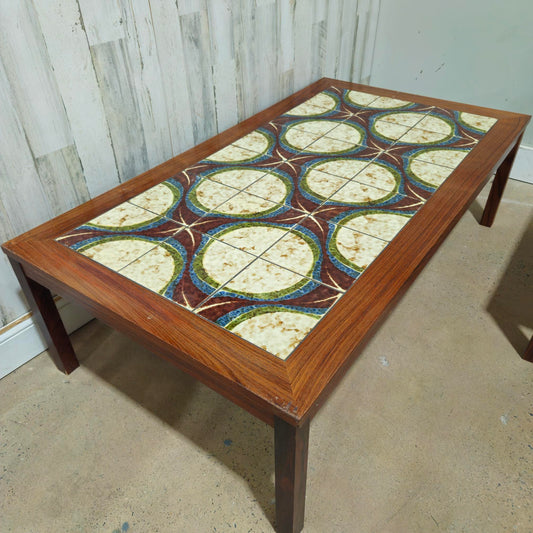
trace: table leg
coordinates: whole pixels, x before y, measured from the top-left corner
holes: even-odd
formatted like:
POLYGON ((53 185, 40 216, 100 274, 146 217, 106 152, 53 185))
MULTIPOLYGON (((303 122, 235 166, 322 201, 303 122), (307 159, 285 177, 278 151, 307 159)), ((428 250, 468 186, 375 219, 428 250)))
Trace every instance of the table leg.
POLYGON ((533 335, 525 351, 523 358, 525 360, 533 363, 533 335))
POLYGON ((302 530, 304 522, 305 500, 309 435, 309 421, 300 427, 295 427, 276 417, 274 429, 275 433, 275 465, 276 505, 276 533, 298 533, 302 530))
POLYGON ((522 134, 518 139, 515 145, 500 165, 496 173, 485 207, 480 223, 482 225, 489 227, 491 227, 494 221, 511 169, 521 142, 522 134))
POLYGON ((79 366, 79 363, 52 296, 49 290, 30 278, 26 275, 21 264, 11 259, 10 262, 25 295, 34 317, 38 324, 43 334, 48 345, 48 350, 57 368, 66 374, 69 374, 79 366))

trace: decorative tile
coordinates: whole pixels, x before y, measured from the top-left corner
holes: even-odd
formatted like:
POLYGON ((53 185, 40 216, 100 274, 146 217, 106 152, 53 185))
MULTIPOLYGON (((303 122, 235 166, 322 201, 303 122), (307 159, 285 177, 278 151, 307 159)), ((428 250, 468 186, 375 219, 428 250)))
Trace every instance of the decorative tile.
MULTIPOLYGON (((428 120, 435 117, 441 120, 447 120, 454 124, 454 136, 461 137, 473 140, 478 141, 489 131, 492 126, 496 123, 497 119, 469 113, 456 111, 440 107, 435 107, 428 116, 428 120)), ((434 125, 426 125, 425 129, 434 128, 434 125)))
MULTIPOLYGON (((253 298, 247 298, 243 295, 230 292, 231 287, 217 293, 201 304, 194 312, 222 326, 272 354, 285 360, 316 324, 337 301, 343 293, 293 274, 285 275, 284 270, 265 261, 250 272, 241 274, 242 278, 236 284, 257 288, 255 276, 262 274, 279 275, 282 285, 303 279, 303 290, 297 290, 276 299, 274 294, 263 293, 267 298, 261 298, 262 294, 253 293, 253 298)), ((287 292, 290 288, 275 292, 287 292)))
POLYGON ((425 201, 423 198, 417 198, 401 195, 397 195, 393 201, 387 201, 380 204, 368 204, 355 202, 351 203, 345 202, 345 203, 330 201, 324 203, 315 210, 311 215, 321 219, 335 223, 344 218, 360 212, 372 212, 399 213, 409 215, 413 215, 424 205, 425 201))
MULTIPOLYGON (((135 237, 144 241, 163 240, 174 234, 181 229, 182 225, 155 214, 152 212, 126 202, 93 219, 85 224, 72 230, 56 239, 58 242, 82 253, 81 249, 90 244, 103 239, 113 241, 135 237)), ((118 244, 109 245, 108 249, 117 249, 118 244)), ((131 243, 125 245, 130 249, 131 243)))
POLYGON ((280 358, 286 359, 332 306, 357 279, 457 167, 494 123, 496 119, 363 92, 330 87, 183 171, 56 239, 61 243, 145 287, 214 322, 280 358))
POLYGON ((123 234, 111 235, 107 234, 95 236, 86 240, 79 241, 70 247, 94 261, 103 265, 114 271, 118 271, 126 266, 158 245, 158 244, 164 240, 129 234, 123 234))
POLYGON ((343 90, 331 87, 326 90, 321 92, 275 119, 275 123, 283 124, 296 118, 301 117, 318 118, 344 120, 353 115, 354 110, 345 104, 343 100, 343 90))
POLYGON ((129 200, 130 204, 165 217, 183 225, 193 224, 198 218, 223 201, 236 194, 238 190, 195 176, 192 172, 184 171, 129 200))
POLYGON ((471 148, 464 148, 452 145, 448 145, 425 148, 415 148, 411 146, 399 145, 388 151, 382 153, 376 158, 376 162, 383 162, 395 167, 401 178, 400 194, 414 196, 420 196, 427 199, 451 174, 469 152, 471 148))
POLYGON ((288 230, 300 222, 307 214, 291 209, 287 209, 270 216, 251 218, 244 220, 236 218, 221 216, 210 216, 202 217, 194 227, 194 229, 216 239, 254 255, 258 256, 284 236, 288 230))
POLYGON ((341 224, 335 225, 328 242, 328 249, 332 258, 337 264, 339 268, 344 268, 349 272, 363 272, 369 265, 381 252, 386 247, 387 242, 369 235, 357 232, 341 224))
POLYGON ((293 152, 287 155, 283 151, 278 154, 280 148, 279 143, 279 133, 282 126, 278 125, 266 124, 244 136, 192 166, 190 170, 196 173, 205 171, 211 165, 215 165, 220 167, 224 165, 257 166, 270 167, 277 166, 283 157, 289 158, 293 152))
POLYGON ((303 340, 324 315, 327 310, 320 308, 302 308, 283 305, 255 305, 240 307, 219 318, 218 323, 222 326, 266 351, 282 359, 286 359, 303 340))
POLYGON ((283 115, 303 117, 312 116, 322 116, 333 111, 335 111, 339 104, 338 97, 330 93, 324 91, 312 97, 301 104, 291 109, 283 115))
POLYGON ((344 264, 339 264, 337 257, 333 255, 330 248, 332 236, 335 230, 334 225, 310 215, 290 230, 260 257, 264 259, 340 291, 346 291, 353 283, 360 273, 352 268, 346 268, 344 264))
POLYGON ((190 309, 196 306, 255 260, 254 256, 220 241, 201 234, 190 229, 186 228, 176 235, 160 244, 164 251, 152 250, 119 272, 150 289, 154 286, 161 287, 157 292, 179 304, 190 309), (171 277, 169 253, 174 258, 175 268, 171 277), (166 264, 165 268, 159 266, 154 270, 152 265, 161 265, 166 264), (161 278, 167 280, 164 285, 160 282, 161 278), (164 263, 160 258, 165 257, 164 263))
POLYGON ((459 116, 459 120, 463 125, 471 130, 474 130, 478 132, 484 133, 488 132, 493 125, 497 122, 497 119, 493 117, 480 116, 480 115, 464 112, 456 112, 459 116))
POLYGON ((315 198, 311 197, 301 190, 299 185, 302 176, 306 171, 297 164, 290 161, 284 167, 287 171, 281 171, 279 167, 250 186, 246 189, 246 193, 251 194, 268 202, 267 198, 276 198, 279 202, 283 201, 286 210, 290 208, 301 212, 310 213, 322 202, 315 198))

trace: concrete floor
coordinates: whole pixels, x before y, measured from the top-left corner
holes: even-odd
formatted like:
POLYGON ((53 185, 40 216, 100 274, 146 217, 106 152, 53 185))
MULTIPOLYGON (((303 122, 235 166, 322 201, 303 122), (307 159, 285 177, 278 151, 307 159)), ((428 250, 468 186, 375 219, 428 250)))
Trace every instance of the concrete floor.
MULTIPOLYGON (((305 532, 347 532, 533 532, 533 365, 519 358, 533 330, 533 186, 511 180, 492 230, 477 225, 482 203, 475 202, 343 380, 311 426, 305 532)), ((270 532, 274 518, 272 429, 103 324, 93 321, 72 336, 82 364, 69 378, 57 372, 45 352, 0 381, 0 532, 270 532)))

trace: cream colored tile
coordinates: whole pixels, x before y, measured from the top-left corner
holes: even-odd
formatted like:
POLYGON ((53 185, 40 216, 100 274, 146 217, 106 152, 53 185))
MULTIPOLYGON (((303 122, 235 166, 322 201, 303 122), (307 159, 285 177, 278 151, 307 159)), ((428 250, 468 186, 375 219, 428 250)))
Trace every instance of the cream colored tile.
POLYGON ((238 216, 257 215, 262 215, 275 210, 279 208, 279 204, 267 200, 245 192, 240 192, 216 208, 216 212, 228 215, 238 216))
POLYGON ((120 270, 120 274, 125 276, 146 288, 158 293, 162 293, 167 286, 172 280, 175 273, 175 269, 182 265, 176 265, 175 260, 171 253, 162 246, 158 245, 124 268, 120 270))
POLYGON ((292 147, 298 150, 302 150, 315 141, 321 136, 316 133, 311 133, 295 127, 289 127, 284 136, 284 140, 292 147))
POLYGON ((209 179, 204 179, 193 189, 194 196, 202 209, 209 211, 214 209, 238 193, 236 189, 227 186, 221 183, 218 183, 209 179))
POLYGON ((236 163, 250 160, 258 157, 258 154, 255 152, 232 144, 212 154, 206 159, 211 161, 220 162, 234 162, 236 163))
POLYGON ((339 124, 339 122, 322 119, 320 120, 314 120, 304 121, 296 123, 293 127, 307 132, 316 135, 315 139, 327 134, 330 131, 336 128, 339 124))
POLYGON ((328 199, 329 202, 360 204, 382 200, 390 194, 390 192, 370 186, 369 186, 353 180, 349 181, 328 199))
POLYGON ((259 131, 254 131, 250 133, 234 142, 233 145, 261 154, 267 151, 268 147, 270 143, 269 138, 263 133, 259 131))
POLYGON ((422 113, 412 112, 397 112, 395 113, 391 113, 380 117, 380 120, 400 125, 411 127, 415 125, 421 121, 426 115, 422 113))
POLYGON ((348 228, 341 227, 335 235, 335 244, 340 255, 358 270, 364 270, 375 259, 388 243, 374 237, 356 232, 348 228))
MULTIPOLYGON (((435 132, 414 128, 412 128, 399 139, 400 143, 423 144, 428 144, 446 140, 450 136, 444 133, 435 132)), ((450 133, 451 135, 451 128, 450 133)))
POLYGON ((125 237, 123 238, 114 238, 111 240, 101 240, 78 249, 77 251, 97 262, 100 263, 113 270, 118 271, 156 246, 154 241, 132 237, 125 237))
POLYGON ((444 166, 453 169, 457 167, 463 160, 467 156, 469 152, 464 150, 451 149, 434 149, 422 150, 416 154, 411 159, 411 161, 416 160, 424 161, 435 164, 444 166))
POLYGON ((317 107, 308 102, 305 102, 291 109, 285 113, 286 115, 297 116, 315 116, 323 114, 327 112, 326 110, 320 107, 317 107))
POLYGON ((325 92, 321 92, 307 100, 306 103, 323 109, 329 111, 333 110, 337 105, 337 101, 331 96, 325 92))
POLYGON ((314 142, 310 145, 305 148, 305 152, 312 152, 326 154, 331 154, 343 152, 351 150, 356 146, 356 143, 350 142, 346 142, 341 140, 328 137, 324 136, 314 142))
POLYGON ((435 165, 422 161, 415 160, 410 162, 410 169, 416 178, 424 183, 436 188, 438 188, 449 176, 453 171, 453 169, 438 165, 435 165))
POLYGON ((172 206, 176 200, 174 193, 171 188, 163 183, 161 183, 153 187, 129 200, 130 203, 147 210, 161 215, 168 211, 172 206))
POLYGON ((234 247, 215 239, 210 239, 196 259, 201 265, 206 274, 212 279, 211 283, 215 286, 221 286, 251 263, 255 258, 254 256, 234 247))
POLYGON ((213 235, 217 240, 251 254, 260 255, 271 246, 287 234, 288 228, 268 225, 262 225, 259 223, 254 223, 249 225, 239 225, 231 229, 225 231, 218 235, 213 235))
POLYGON ((347 180, 334 175, 328 174, 312 169, 306 173, 304 180, 304 184, 316 197, 324 199, 328 198, 332 195, 347 183, 347 180))
POLYGON ((318 257, 316 252, 304 238, 294 231, 289 231, 275 244, 264 253, 261 257, 275 264, 305 276, 311 277, 318 257))
POLYGON ((409 129, 409 127, 397 124, 392 123, 382 119, 375 120, 374 127, 375 131, 380 135, 388 139, 393 140, 397 140, 403 136, 409 129))
POLYGON ((256 259, 253 263, 248 266, 234 278, 224 286, 223 290, 241 293, 260 298, 273 293, 286 293, 296 289, 295 286, 305 281, 305 278, 296 273, 269 262, 262 259, 256 259))
POLYGON ((265 175, 265 171, 252 168, 241 168, 237 169, 224 169, 218 172, 209 175, 208 179, 240 190, 244 189, 265 175))
POLYGON ((362 139, 362 135, 360 131, 353 126, 346 124, 338 124, 334 129, 327 133, 327 137, 333 138, 355 145, 360 144, 362 139))
POLYGON ((133 226, 137 226, 150 223, 160 218, 152 212, 127 202, 125 202, 91 220, 87 224, 89 225, 113 229, 122 229, 133 226))
POLYGON ((445 135, 453 135, 453 128, 450 123, 438 117, 434 116, 425 116, 417 125, 416 123, 416 128, 422 129, 433 132, 441 133, 445 135))
POLYGON ((277 310, 271 312, 254 315, 238 323, 235 327, 230 327, 232 332, 276 356, 282 359, 286 359, 300 343, 322 317, 310 314, 277 310))
POLYGON ((367 161, 352 159, 342 159, 337 159, 326 161, 312 166, 312 169, 318 171, 323 172, 347 179, 351 179, 365 167, 370 163, 367 161))
POLYGON ((394 172, 385 166, 375 163, 369 163, 357 174, 352 178, 354 181, 382 189, 391 193, 397 187, 400 179, 394 172))
POLYGON ((497 122, 497 119, 493 118, 465 112, 460 112, 460 119, 469 126, 481 131, 485 132, 489 131, 492 126, 497 122))
POLYGON ((374 212, 360 215, 352 218, 344 223, 345 226, 358 232, 373 236, 380 239, 388 241, 392 240, 395 236, 411 218, 409 215, 405 215, 389 213, 382 213, 374 212))
POLYGON ((370 103, 368 107, 374 108, 387 109, 398 108, 406 106, 413 103, 408 101, 392 98, 386 97, 380 97, 370 103))
POLYGON ((290 191, 287 184, 279 177, 272 173, 268 173, 259 180, 246 189, 246 192, 277 203, 284 203, 290 191))
POLYGON ((359 106, 367 106, 379 98, 378 95, 373 94, 359 91, 348 91, 347 96, 347 100, 359 106))

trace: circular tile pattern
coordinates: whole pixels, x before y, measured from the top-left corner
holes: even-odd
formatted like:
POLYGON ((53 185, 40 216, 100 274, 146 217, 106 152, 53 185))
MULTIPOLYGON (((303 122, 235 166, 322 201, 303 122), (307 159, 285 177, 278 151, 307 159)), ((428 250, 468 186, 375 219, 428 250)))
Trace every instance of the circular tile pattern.
POLYGON ((431 122, 424 123, 420 118, 420 113, 402 113, 401 121, 414 123, 414 128, 409 124, 396 123, 390 121, 395 119, 394 115, 390 116, 381 116, 374 121, 372 129, 380 136, 388 140, 399 140, 403 143, 424 144, 430 144, 447 140, 453 135, 454 130, 452 124, 442 118, 436 117, 431 117, 431 122), (431 127, 431 130, 422 128, 431 127))
POLYGON ((355 125, 339 123, 334 121, 322 120, 300 121, 290 125, 282 136, 282 141, 292 148, 297 150, 315 151, 318 153, 338 153, 345 152, 352 149, 359 144, 363 138, 363 133, 355 125), (329 144, 322 142, 316 150, 313 150, 313 143, 324 136, 331 140, 329 144))
POLYGON ((313 313, 273 306, 268 306, 253 309, 240 315, 227 324, 226 328, 243 338, 252 342, 263 349, 285 360, 322 317, 313 313))
POLYGON ((224 291, 259 298, 283 298, 300 289, 310 281, 297 273, 304 263, 308 272, 312 272, 320 253, 317 246, 311 238, 307 238, 299 232, 292 232, 281 226, 254 223, 249 225, 245 224, 235 224, 214 235, 216 239, 210 239, 197 254, 195 270, 200 281, 212 287, 218 287, 225 283, 224 291), (254 259, 283 237, 283 241, 299 250, 294 255, 283 253, 283 268, 263 259, 254 259))
POLYGON ((344 168, 345 172, 351 167, 355 174, 352 180, 347 180, 334 176, 330 176, 322 172, 312 172, 319 166, 314 167, 304 175, 300 184, 302 189, 321 203, 325 198, 330 203, 352 204, 356 205, 380 203, 386 201, 397 193, 401 178, 397 172, 383 164, 363 162, 354 160, 352 162, 346 161, 344 168))

